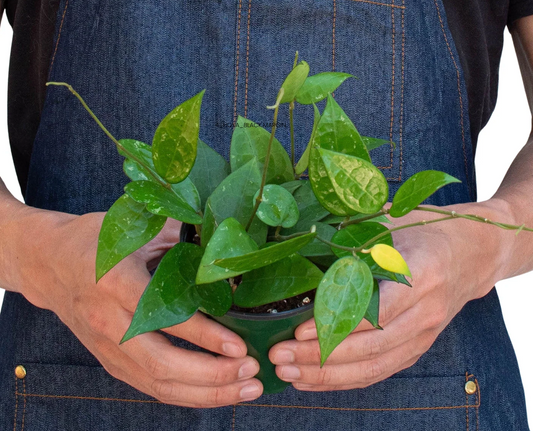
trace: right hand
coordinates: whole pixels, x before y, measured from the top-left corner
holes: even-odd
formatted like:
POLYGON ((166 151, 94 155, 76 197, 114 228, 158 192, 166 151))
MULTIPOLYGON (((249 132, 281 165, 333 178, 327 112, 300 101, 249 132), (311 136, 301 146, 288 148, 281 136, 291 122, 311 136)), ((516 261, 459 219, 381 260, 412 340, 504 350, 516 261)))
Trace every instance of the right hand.
POLYGON ((95 260, 99 231, 105 213, 92 213, 79 216, 24 207, 23 216, 17 218, 16 233, 7 248, 8 261, 3 263, 11 268, 6 288, 22 293, 35 306, 53 311, 64 322, 110 374, 139 390, 165 403, 189 407, 218 407, 258 398, 262 392, 262 384, 254 377, 260 369, 257 361, 246 355, 246 345, 239 336, 198 312, 187 322, 165 329, 167 333, 190 342, 219 355, 191 351, 173 346, 164 335, 154 332, 139 335, 121 345, 120 341, 128 328, 137 304, 150 278, 148 268, 179 240, 180 223, 170 219, 156 239, 125 259, 95 284, 95 260))

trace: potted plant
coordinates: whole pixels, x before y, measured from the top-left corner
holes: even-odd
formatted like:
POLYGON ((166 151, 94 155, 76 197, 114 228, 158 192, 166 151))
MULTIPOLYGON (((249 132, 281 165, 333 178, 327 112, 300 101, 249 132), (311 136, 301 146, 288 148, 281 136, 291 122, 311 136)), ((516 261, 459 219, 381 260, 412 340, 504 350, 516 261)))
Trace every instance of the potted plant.
POLYGON ((498 223, 476 216, 420 206, 423 201, 443 186, 460 181, 444 172, 422 171, 407 179, 393 197, 391 208, 385 207, 389 197, 388 183, 381 171, 371 163, 370 151, 382 145, 395 145, 390 141, 362 136, 331 95, 351 74, 327 72, 309 76, 309 65, 296 57, 293 68, 283 82, 273 105, 273 124, 270 132, 242 116, 237 119, 231 140, 230 163, 199 139, 200 113, 203 91, 178 106, 163 119, 155 132, 151 146, 132 139, 114 139, 73 88, 66 83, 48 83, 67 86, 111 139, 124 158, 124 172, 133 181, 125 186, 125 192, 107 212, 100 232, 96 262, 97 281, 124 258, 153 239, 163 227, 168 217, 178 220, 191 229, 182 229, 182 240, 165 254, 139 302, 131 324, 122 343, 137 335, 183 323, 200 310, 241 335, 248 345, 248 353, 259 360, 265 393, 279 392, 289 384, 278 379, 268 358, 268 351, 273 344, 293 337, 296 326, 313 316, 317 326, 322 366, 335 348, 351 333, 364 317, 379 329, 379 280, 389 280, 408 285, 409 267, 393 244, 391 233, 396 230, 458 218, 468 219, 519 231, 532 229, 498 223), (308 145, 300 160, 295 161, 293 112, 297 104, 314 110, 314 122, 308 145), (291 132, 291 156, 275 138, 279 106, 288 103, 291 132), (401 217, 414 210, 440 213, 441 218, 388 228, 389 218, 401 217), (315 104, 323 100, 327 100, 321 113, 315 104), (301 179, 307 169, 309 179, 301 179))

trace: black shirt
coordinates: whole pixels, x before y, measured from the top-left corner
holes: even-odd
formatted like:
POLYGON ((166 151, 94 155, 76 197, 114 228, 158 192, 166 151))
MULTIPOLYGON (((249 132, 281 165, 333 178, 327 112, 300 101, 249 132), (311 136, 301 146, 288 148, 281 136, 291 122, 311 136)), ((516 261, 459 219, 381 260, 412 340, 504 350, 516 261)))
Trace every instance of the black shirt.
MULTIPOLYGON (((11 145, 15 166, 22 191, 25 191, 32 146, 37 130, 44 101, 49 62, 53 49, 53 40, 59 0, 0 0, 0 11, 5 9, 9 21, 14 31, 10 65, 8 95, 8 125, 11 145)), ((451 32, 458 51, 465 77, 468 95, 472 140, 475 149, 479 132, 488 121, 496 103, 499 63, 503 45, 503 35, 505 27, 520 18, 533 14, 533 0, 443 0, 451 32)))

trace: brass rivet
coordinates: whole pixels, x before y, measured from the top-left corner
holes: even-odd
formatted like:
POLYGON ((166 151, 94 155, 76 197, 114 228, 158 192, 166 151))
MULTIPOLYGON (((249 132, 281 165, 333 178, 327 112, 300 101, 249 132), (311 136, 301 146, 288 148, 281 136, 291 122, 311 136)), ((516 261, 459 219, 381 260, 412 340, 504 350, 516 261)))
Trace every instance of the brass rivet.
POLYGON ((25 368, 21 365, 18 365, 15 369, 15 373, 16 377, 20 379, 24 379, 25 378, 27 373, 25 368))
POLYGON ((477 390, 477 386, 475 382, 473 381, 467 381, 465 385, 465 392, 470 395, 473 395, 477 390))

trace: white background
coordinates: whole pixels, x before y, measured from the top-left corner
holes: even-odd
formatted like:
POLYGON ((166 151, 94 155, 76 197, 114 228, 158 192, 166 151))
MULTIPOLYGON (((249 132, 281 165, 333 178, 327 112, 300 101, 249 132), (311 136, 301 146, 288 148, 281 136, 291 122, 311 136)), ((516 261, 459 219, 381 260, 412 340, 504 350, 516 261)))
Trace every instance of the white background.
MULTIPOLYGON (((477 167, 478 189, 479 200, 485 200, 491 197, 499 185, 508 167, 527 139, 531 122, 529 111, 511 39, 507 32, 500 74, 500 83, 498 104, 489 124, 481 133, 478 146, 476 163, 477 167)), ((517 354, 525 388, 529 414, 533 416, 533 346, 531 334, 533 327, 531 308, 533 304, 533 272, 498 283, 498 290, 503 307, 505 320, 517 354)), ((15 175, 8 143, 6 120, 7 116, 6 109, 7 70, 11 37, 11 30, 6 19, 0 27, 0 176, 10 190, 17 198, 22 199, 15 175)), ((0 288, 0 304, 4 293, 0 288)))

